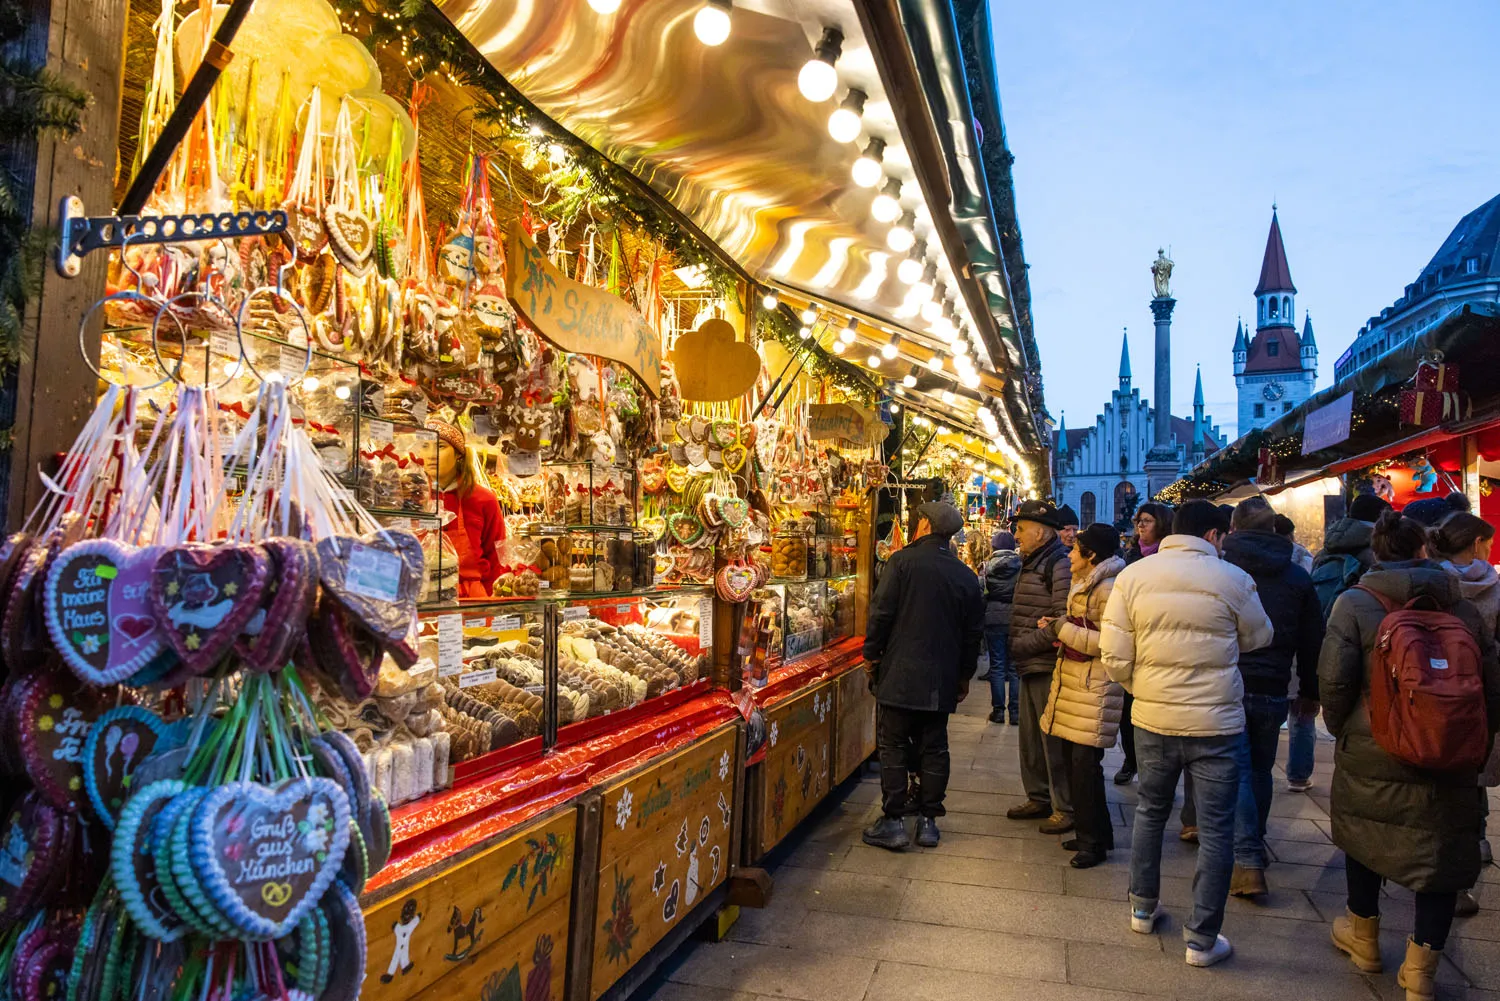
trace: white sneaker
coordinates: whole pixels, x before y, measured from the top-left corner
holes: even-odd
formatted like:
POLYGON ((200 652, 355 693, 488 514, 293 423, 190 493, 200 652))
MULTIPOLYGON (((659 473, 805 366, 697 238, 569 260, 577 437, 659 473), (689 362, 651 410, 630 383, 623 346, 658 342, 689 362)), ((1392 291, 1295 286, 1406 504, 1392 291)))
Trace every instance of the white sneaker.
POLYGON ((1142 934, 1152 934, 1154 930, 1154 925, 1162 912, 1161 906, 1159 902, 1149 912, 1144 910, 1132 907, 1131 926, 1132 931, 1142 934))
POLYGON ((1308 792, 1314 787, 1311 779, 1297 781, 1289 780, 1287 785, 1288 791, 1295 792, 1308 792))
POLYGON ((1230 957, 1233 952, 1233 946, 1221 933, 1212 948, 1206 949, 1201 949, 1190 944, 1186 948, 1186 963, 1191 966, 1203 968, 1212 966, 1230 957))

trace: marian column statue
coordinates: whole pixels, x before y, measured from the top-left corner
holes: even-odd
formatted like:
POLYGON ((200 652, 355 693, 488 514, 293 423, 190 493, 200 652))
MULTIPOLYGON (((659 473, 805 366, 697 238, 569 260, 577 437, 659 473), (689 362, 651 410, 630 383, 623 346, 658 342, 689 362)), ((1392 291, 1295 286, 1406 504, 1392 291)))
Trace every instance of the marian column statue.
POLYGON ((1152 264, 1150 269, 1153 276, 1155 294, 1155 298, 1170 298, 1169 280, 1175 263, 1166 256, 1163 250, 1159 247, 1157 259, 1152 264))

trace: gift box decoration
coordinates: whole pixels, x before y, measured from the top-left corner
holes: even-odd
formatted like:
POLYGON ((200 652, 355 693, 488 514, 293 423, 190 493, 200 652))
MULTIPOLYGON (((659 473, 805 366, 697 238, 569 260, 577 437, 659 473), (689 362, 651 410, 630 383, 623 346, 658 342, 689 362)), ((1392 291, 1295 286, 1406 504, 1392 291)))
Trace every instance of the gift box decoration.
POLYGON ((1451 421, 1468 419, 1472 413, 1472 404, 1467 394, 1460 392, 1441 392, 1408 389, 1401 391, 1399 399, 1399 418, 1401 423, 1416 426, 1433 426, 1451 421))
POLYGON ((1443 393, 1455 393, 1459 391, 1459 375, 1458 366, 1434 361, 1423 361, 1418 365, 1415 377, 1415 387, 1417 391, 1443 393))

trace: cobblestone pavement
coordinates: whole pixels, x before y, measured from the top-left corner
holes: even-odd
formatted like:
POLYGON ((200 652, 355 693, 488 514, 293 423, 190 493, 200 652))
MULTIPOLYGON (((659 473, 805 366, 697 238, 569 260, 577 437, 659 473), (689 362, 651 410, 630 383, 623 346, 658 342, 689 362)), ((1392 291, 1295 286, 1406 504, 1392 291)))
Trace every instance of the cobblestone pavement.
MULTIPOLYGON (((1339 1001, 1405 998, 1394 981, 1412 919, 1411 894, 1388 887, 1383 909, 1382 951, 1388 973, 1362 976, 1328 942, 1329 923, 1344 907, 1343 857, 1330 841, 1327 796, 1333 744, 1320 740, 1312 793, 1288 793, 1280 767, 1269 827, 1271 895, 1263 904, 1230 899, 1224 930, 1236 949, 1232 959, 1202 971, 1185 966, 1180 923, 1189 906, 1195 849, 1178 841, 1175 812, 1164 849, 1162 899, 1170 918, 1153 937, 1129 931, 1126 899, 1134 785, 1122 789, 1108 782, 1121 760, 1117 749, 1105 755, 1106 781, 1120 849, 1095 870, 1073 870, 1058 838, 1037 834, 1035 822, 1009 821, 1003 814, 1023 799, 1018 772, 1017 728, 986 723, 987 693, 980 682, 950 726, 953 772, 940 848, 893 853, 862 845, 859 832, 878 812, 878 783, 873 771, 835 791, 831 803, 807 822, 773 863, 774 896, 768 909, 744 911, 725 942, 685 945, 635 1001, 766 1001, 775 997, 815 1001, 1125 1001, 1140 997, 1226 1000, 1289 997, 1339 1001)), ((1481 876, 1479 916, 1456 920, 1439 974, 1439 998, 1500 1001, 1500 869, 1492 865, 1481 876)))

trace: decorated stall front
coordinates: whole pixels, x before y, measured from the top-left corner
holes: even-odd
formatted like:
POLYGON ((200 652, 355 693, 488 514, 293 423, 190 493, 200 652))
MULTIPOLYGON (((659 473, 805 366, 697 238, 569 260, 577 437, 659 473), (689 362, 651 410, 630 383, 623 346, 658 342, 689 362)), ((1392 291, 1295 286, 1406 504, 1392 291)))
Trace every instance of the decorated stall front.
MULTIPOLYGON (((60 274, 104 274, 98 298, 75 317, 94 407, 29 518, 0 548, 0 648, 7 670, 0 763, 13 781, 0 877, 0 971, 28 997, 204 996, 591 1001, 627 995, 687 934, 737 898, 733 886, 874 751, 874 707, 858 656, 866 605, 909 506, 903 468, 958 494, 976 471, 1014 493, 1030 482, 1021 451, 1035 441, 1028 317, 1019 329, 1003 261, 972 259, 936 179, 896 154, 918 108, 866 120, 883 182, 876 237, 863 210, 834 212, 781 246, 736 229, 636 155, 661 118, 637 103, 595 122, 568 74, 640 49, 632 32, 670 28, 673 67, 712 44, 662 2, 635 24, 588 5, 428 4, 300 0, 126 3, 116 217, 72 198, 62 206, 60 274), (534 58, 562 28, 575 39, 566 67, 534 58), (803 258, 807 245, 838 254, 840 264, 803 258)), ((803 31, 799 61, 833 70, 841 51, 888 51, 896 36, 849 8, 844 28, 748 15, 747 59, 778 75, 803 31)), ((776 174, 785 151, 730 146, 722 152, 780 204, 823 201, 776 174)), ((815 139, 840 186, 868 189, 837 133, 815 139)), ((828 114, 812 94, 765 109, 780 128, 828 114)), ((853 59, 846 111, 886 86, 853 59)))

